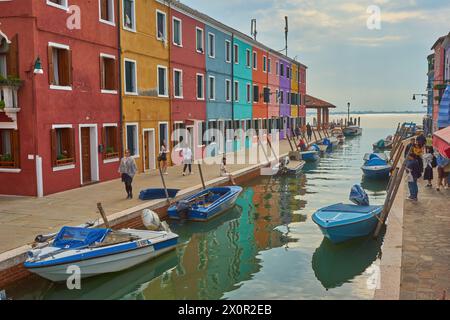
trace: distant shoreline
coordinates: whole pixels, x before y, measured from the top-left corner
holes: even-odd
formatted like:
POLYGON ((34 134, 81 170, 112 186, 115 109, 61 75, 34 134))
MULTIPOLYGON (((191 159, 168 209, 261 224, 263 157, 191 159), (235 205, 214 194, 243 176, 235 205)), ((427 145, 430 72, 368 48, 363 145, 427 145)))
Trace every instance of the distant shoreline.
MULTIPOLYGON (((382 114, 418 114, 422 115, 426 114, 426 111, 381 111, 377 112, 373 111, 357 111, 353 112, 350 112, 351 115, 366 115, 375 114, 373 115, 382 114)), ((349 113, 345 112, 330 112, 330 115, 346 115, 349 113)), ((307 115, 316 115, 316 112, 307 112, 307 115)))

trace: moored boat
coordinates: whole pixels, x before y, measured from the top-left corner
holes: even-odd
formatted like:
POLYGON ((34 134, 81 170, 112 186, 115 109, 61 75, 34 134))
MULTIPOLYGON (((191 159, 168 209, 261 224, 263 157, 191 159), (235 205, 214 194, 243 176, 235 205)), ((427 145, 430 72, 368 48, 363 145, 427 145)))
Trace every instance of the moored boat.
POLYGON ((153 231, 126 229, 115 231, 109 229, 70 227, 63 227, 52 242, 45 246, 29 251, 24 267, 29 271, 54 282, 65 281, 72 274, 68 267, 75 266, 79 269, 81 278, 86 278, 108 273, 118 272, 135 266, 176 248, 179 236, 169 230, 161 231, 153 231))
POLYGON ((357 126, 350 126, 345 128, 344 127, 343 132, 344 136, 349 137, 361 136, 363 131, 361 127, 357 126))
POLYGON ((207 221, 230 209, 234 206, 239 195, 242 192, 243 188, 238 186, 230 186, 228 187, 214 187, 203 190, 182 200, 171 206, 168 210, 168 214, 171 219, 184 219, 194 221, 207 221))
MULTIPOLYGON (((143 190, 140 192, 139 199, 141 200, 145 200, 143 201, 162 199, 166 198, 166 194, 165 189, 157 188, 153 188, 149 189, 143 190)), ((170 198, 174 198, 180 190, 178 189, 167 189, 168 194, 170 198)))
POLYGON ((365 162, 361 169, 362 169, 365 177, 370 178, 377 179, 381 179, 388 178, 390 174, 392 167, 387 158, 385 154, 373 153, 375 154, 367 154, 364 158, 365 162))
POLYGON ((318 145, 314 144, 306 151, 299 152, 303 160, 307 162, 314 162, 319 160, 320 159, 320 155, 319 154, 321 151, 318 145))
POLYGON ((306 162, 302 160, 290 159, 289 158, 290 157, 286 157, 287 159, 282 160, 281 162, 280 169, 280 173, 283 174, 290 174, 292 175, 299 174, 302 170, 306 162))
POLYGON ((377 142, 373 144, 373 149, 376 150, 391 150, 393 146, 393 138, 392 136, 388 136, 386 139, 382 139, 377 142))

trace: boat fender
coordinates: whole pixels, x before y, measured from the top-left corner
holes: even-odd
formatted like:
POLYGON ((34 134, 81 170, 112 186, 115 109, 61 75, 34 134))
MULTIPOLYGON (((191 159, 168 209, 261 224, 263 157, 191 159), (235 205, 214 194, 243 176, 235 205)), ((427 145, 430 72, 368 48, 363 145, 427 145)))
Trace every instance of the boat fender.
POLYGON ((147 209, 146 209, 142 211, 141 217, 142 221, 145 227, 149 230, 153 231, 157 231, 161 229, 161 222, 159 217, 158 214, 151 210, 147 209))

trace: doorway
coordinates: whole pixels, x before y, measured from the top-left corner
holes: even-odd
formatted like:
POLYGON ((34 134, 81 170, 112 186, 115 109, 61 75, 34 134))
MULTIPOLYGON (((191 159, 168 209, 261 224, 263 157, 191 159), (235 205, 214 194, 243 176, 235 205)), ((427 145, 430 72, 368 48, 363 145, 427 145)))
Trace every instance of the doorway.
POLYGON ((156 154, 155 149, 156 151, 155 144, 155 130, 153 129, 144 129, 143 132, 144 142, 143 140, 144 148, 144 171, 147 171, 156 169, 156 154))
POLYGON ((99 181, 99 177, 98 156, 97 147, 98 143, 97 126, 95 125, 80 125, 79 137, 80 145, 80 157, 81 185, 90 184, 99 181))

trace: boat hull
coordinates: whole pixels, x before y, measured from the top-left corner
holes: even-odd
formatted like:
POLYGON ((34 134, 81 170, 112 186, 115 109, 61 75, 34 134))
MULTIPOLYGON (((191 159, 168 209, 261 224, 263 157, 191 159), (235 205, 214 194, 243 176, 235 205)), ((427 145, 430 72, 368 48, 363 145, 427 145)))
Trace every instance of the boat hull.
POLYGON ((172 250, 176 247, 178 241, 177 237, 152 245, 120 253, 95 258, 41 267, 26 267, 29 271, 49 280, 55 282, 66 281, 73 272, 68 272, 68 268, 72 266, 78 267, 81 271, 80 276, 82 279, 92 277, 103 274, 119 272, 130 268, 152 259, 172 250))
POLYGON ((345 128, 343 131, 345 137, 354 137, 362 135, 362 128, 356 127, 351 127, 349 128, 345 128))
POLYGON ((317 151, 306 151, 301 153, 302 159, 303 160, 307 162, 315 162, 319 160, 320 158, 320 157, 317 151))
POLYGON ((372 167, 363 166, 362 169, 363 172, 365 177, 373 179, 381 179, 388 178, 390 174, 391 168, 390 166, 372 167))

